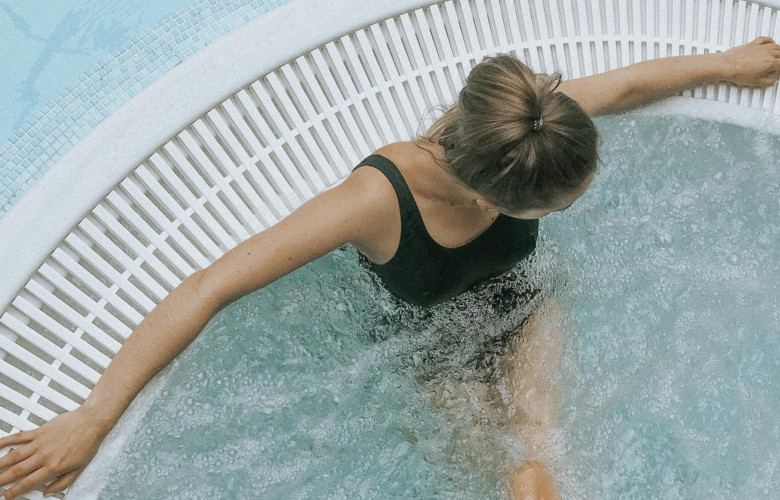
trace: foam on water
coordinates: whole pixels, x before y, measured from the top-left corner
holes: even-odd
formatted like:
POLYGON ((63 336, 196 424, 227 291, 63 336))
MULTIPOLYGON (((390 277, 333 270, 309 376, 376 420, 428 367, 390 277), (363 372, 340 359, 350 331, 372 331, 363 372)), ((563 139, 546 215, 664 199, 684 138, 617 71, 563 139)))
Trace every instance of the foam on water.
POLYGON ((567 213, 550 217, 545 227, 582 274, 581 286, 575 293, 571 312, 578 324, 564 352, 561 368, 566 394, 559 422, 569 448, 559 458, 568 498, 771 498, 780 486, 777 464, 780 457, 780 406, 777 383, 780 378, 780 263, 780 175, 778 138, 740 127, 687 118, 632 116, 598 121, 604 137, 603 164, 591 191, 567 213))
MULTIPOLYGON (((484 438, 473 433, 475 422, 445 421, 426 402, 417 379, 436 365, 442 371, 464 365, 479 342, 476 326, 491 314, 491 308, 482 302, 479 313, 469 308, 443 308, 425 312, 398 306, 358 264, 355 250, 343 248, 264 289, 229 306, 217 316, 178 361, 160 397, 151 408, 117 465, 100 498, 124 498, 128 490, 153 498, 243 498, 256 496, 271 498, 476 498, 490 491, 500 494, 500 478, 493 472, 502 460, 500 452, 478 453, 465 442, 484 438), (452 338, 468 324, 475 335, 452 338)), ((502 439, 497 429, 487 428, 485 439, 502 439)))
MULTIPOLYGON (((545 218, 537 255, 524 271, 533 283, 562 302, 572 315, 558 372, 565 395, 558 424, 546 454, 564 498, 768 498, 780 488, 777 466, 780 461, 780 401, 776 387, 780 376, 780 307, 778 138, 739 127, 688 118, 652 117, 635 114, 597 120, 603 136, 603 163, 589 192, 568 211, 545 218)), ((456 304, 425 313, 400 306, 357 264, 356 251, 344 247, 228 307, 216 316, 170 371, 170 377, 114 467, 100 498, 205 498, 398 498, 505 499, 504 470, 523 461, 526 450, 494 401, 503 389, 478 382, 471 362, 482 344, 521 321, 528 309, 497 308, 475 292, 456 304)))

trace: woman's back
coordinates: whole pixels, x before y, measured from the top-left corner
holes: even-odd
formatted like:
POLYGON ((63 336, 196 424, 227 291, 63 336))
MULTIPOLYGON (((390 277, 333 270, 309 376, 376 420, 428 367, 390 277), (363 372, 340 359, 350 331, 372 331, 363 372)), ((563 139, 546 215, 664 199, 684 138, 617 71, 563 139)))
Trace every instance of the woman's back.
MULTIPOLYGON (((489 227, 498 216, 498 212, 489 213, 479 207, 458 188, 457 181, 436 163, 444 158, 442 147, 434 143, 419 141, 407 141, 388 144, 373 153, 383 156, 392 162, 401 173, 413 196, 429 234, 441 246, 450 248, 459 247, 475 239, 489 227)), ((371 247, 354 245, 373 262, 379 264, 386 263, 395 253, 400 238, 401 224, 396 193, 386 176, 374 169, 361 169, 352 174, 366 176, 387 212, 387 220, 376 222, 384 227, 382 232, 371 247)))
POLYGON ((374 175, 372 182, 382 193, 382 203, 393 216, 389 218, 388 230, 378 236, 377 248, 389 249, 390 257, 384 256, 367 264, 382 280, 385 286, 395 295, 414 305, 429 306, 451 298, 471 288, 478 283, 500 275, 530 254, 535 247, 538 221, 510 218, 494 209, 478 205, 474 194, 459 188, 455 179, 435 163, 435 151, 403 143, 391 145, 366 158, 355 168, 370 166, 369 170, 380 172, 382 177, 374 175), (435 235, 440 230, 451 237, 441 242, 435 235), (389 155, 397 158, 404 167, 398 167, 389 155), (393 193, 384 193, 389 183, 393 193), (452 238, 451 234, 460 234, 460 238, 452 238))

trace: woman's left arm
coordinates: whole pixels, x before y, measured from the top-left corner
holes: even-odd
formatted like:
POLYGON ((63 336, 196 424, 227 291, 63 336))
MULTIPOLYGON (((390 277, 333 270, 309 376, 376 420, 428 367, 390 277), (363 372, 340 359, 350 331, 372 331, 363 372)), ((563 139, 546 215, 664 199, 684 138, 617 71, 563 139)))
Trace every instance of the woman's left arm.
POLYGON ((766 87, 776 83, 780 69, 780 47, 770 37, 760 37, 747 44, 735 47, 723 52, 670 57, 645 61, 592 76, 563 81, 557 89, 575 100, 591 116, 622 112, 676 94, 685 89, 709 82, 726 81, 745 86, 766 87))

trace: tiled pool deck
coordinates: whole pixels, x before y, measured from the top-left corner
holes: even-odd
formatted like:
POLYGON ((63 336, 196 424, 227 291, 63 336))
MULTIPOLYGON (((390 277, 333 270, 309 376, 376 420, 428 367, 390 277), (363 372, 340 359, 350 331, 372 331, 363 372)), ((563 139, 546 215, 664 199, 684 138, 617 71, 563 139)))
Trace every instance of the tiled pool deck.
POLYGON ((156 26, 133 37, 106 62, 95 67, 68 88, 43 111, 39 112, 5 144, 0 146, 0 217, 6 214, 18 199, 66 152, 106 117, 151 83, 192 54, 234 29, 291 0, 196 0, 191 7, 163 20, 156 26))

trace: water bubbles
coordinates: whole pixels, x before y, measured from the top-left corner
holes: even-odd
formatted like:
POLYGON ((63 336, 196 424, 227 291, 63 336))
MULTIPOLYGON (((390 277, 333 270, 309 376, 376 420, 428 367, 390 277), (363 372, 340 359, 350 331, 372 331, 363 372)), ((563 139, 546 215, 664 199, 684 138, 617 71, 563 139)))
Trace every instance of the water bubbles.
POLYGON ((733 497, 733 487, 752 474, 750 466, 732 467, 757 454, 754 464, 766 459, 780 443, 780 437, 772 435, 766 421, 776 421, 779 409, 763 381, 780 378, 780 363, 772 363, 750 371, 749 364, 759 353, 779 351, 780 298, 776 222, 777 183, 762 182, 778 170, 778 140, 762 137, 763 144, 751 151, 754 133, 715 124, 685 125, 673 118, 641 118, 629 126, 628 121, 599 121, 607 150, 600 178, 591 188, 591 199, 602 201, 591 208, 587 221, 574 212, 567 218, 550 220, 546 227, 564 250, 587 283, 567 289, 572 314, 577 324, 576 342, 567 342, 561 368, 567 397, 561 410, 561 421, 570 445, 569 463, 580 463, 568 472, 578 486, 572 498, 666 497, 660 489, 672 485, 678 498, 699 498, 696 492, 709 491, 716 497, 733 497), (645 428, 648 443, 679 442, 667 452, 660 447, 619 440, 623 430, 645 428), (627 175, 622 169, 628 154, 636 154, 644 166, 627 175), (593 484, 594 477, 602 482, 587 494, 579 485, 593 484), (687 456, 707 457, 699 463, 686 463, 687 456), (722 445, 715 458, 710 452, 714 442, 722 445), (654 463, 676 464, 674 468, 656 467, 654 463), (730 476, 714 474, 716 470, 731 470, 730 476), (624 469, 634 458, 638 467, 624 469), (644 449, 640 459, 632 449, 644 449), (617 476, 608 472, 624 467, 617 476), (688 134, 679 141, 673 134, 688 134), (633 152, 624 147, 630 139, 633 152))
POLYGON ((672 237, 671 233, 664 231, 666 230, 660 229, 656 234, 656 242, 659 246, 666 247, 670 245, 672 241, 672 237))
POLYGON ((184 352, 168 386, 145 419, 105 492, 106 498, 121 498, 140 483, 176 498, 202 498, 206 494, 272 498, 351 497, 363 490, 367 496, 398 498, 501 498, 504 467, 523 460, 528 451, 507 425, 499 402, 507 399, 506 389, 481 380, 513 336, 504 336, 537 304, 520 300, 525 282, 543 289, 542 296, 556 296, 571 314, 573 326, 562 355, 560 377, 566 396, 547 448, 556 478, 565 483, 565 498, 704 498, 696 491, 712 491, 711 497, 733 497, 730 485, 742 484, 759 498, 775 469, 761 466, 779 463, 780 436, 776 398, 771 397, 780 373, 777 243, 780 236, 778 186, 755 179, 777 179, 776 144, 766 137, 756 150, 759 160, 750 159, 751 135, 669 118, 621 118, 599 120, 604 139, 604 163, 582 206, 542 222, 538 250, 530 263, 451 304, 423 312, 395 302, 372 276, 359 268, 353 248, 339 250, 227 308, 192 349, 184 352))

